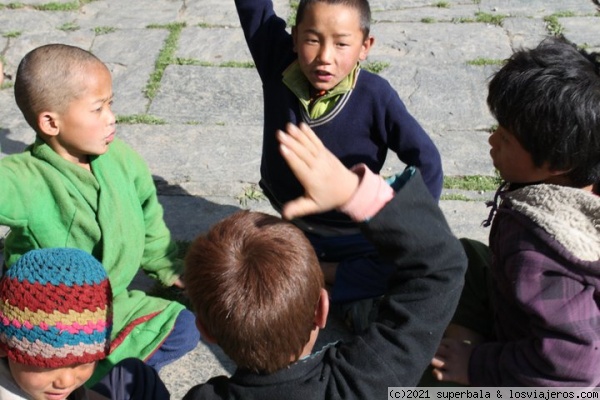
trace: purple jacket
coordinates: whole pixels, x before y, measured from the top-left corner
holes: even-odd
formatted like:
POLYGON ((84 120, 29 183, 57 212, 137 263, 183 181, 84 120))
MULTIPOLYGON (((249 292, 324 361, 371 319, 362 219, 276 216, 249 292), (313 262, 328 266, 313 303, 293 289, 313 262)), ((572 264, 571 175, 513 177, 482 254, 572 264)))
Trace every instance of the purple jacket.
POLYGON ((542 184, 529 186, 502 194, 503 201, 495 217, 490 234, 490 247, 493 255, 491 272, 494 282, 492 297, 495 313, 495 333, 498 341, 485 343, 474 348, 470 362, 469 373, 472 386, 577 386, 600 387, 600 196, 582 190, 559 186, 542 184))

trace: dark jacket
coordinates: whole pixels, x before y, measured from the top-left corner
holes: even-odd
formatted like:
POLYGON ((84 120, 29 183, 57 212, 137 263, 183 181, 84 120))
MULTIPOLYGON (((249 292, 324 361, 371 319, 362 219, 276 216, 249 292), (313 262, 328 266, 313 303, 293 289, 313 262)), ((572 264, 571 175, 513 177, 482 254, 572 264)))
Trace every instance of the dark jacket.
POLYGON ((442 213, 417 172, 398 192, 394 198, 369 221, 361 225, 363 232, 376 247, 382 258, 395 264, 397 269, 389 281, 389 288, 380 308, 378 319, 364 333, 345 343, 340 342, 330 346, 273 374, 261 375, 241 370, 236 371, 231 378, 222 376, 210 379, 207 383, 191 388, 184 400, 217 399, 306 400, 331 399, 387 399, 387 388, 391 386, 415 386, 435 353, 443 332, 453 313, 462 289, 466 260, 462 247, 452 233, 442 213))

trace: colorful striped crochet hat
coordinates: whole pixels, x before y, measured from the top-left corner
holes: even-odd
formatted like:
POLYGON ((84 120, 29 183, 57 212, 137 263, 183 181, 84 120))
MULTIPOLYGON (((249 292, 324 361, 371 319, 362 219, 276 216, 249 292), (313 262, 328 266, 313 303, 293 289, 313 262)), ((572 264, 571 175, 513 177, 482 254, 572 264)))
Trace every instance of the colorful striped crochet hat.
POLYGON ((112 293, 105 269, 93 256, 81 250, 66 248, 54 248, 33 250, 22 256, 6 273, 0 280, 0 349, 4 350, 12 361, 28 365, 49 368, 56 368, 74 364, 87 363, 103 359, 108 355, 112 311, 112 293))

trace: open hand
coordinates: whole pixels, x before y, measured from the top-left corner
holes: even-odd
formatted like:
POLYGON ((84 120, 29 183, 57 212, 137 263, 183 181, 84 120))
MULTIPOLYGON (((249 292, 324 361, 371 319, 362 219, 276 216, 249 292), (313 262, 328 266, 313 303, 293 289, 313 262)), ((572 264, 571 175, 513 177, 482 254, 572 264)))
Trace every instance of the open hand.
POLYGON ((298 126, 289 123, 286 127, 287 132, 277 131, 277 137, 280 143, 280 152, 299 181, 305 189, 305 195, 285 204, 282 211, 284 218, 290 219, 305 215, 328 211, 340 207, 348 201, 358 186, 359 180, 358 176, 345 167, 323 144, 308 125, 302 123, 298 126))

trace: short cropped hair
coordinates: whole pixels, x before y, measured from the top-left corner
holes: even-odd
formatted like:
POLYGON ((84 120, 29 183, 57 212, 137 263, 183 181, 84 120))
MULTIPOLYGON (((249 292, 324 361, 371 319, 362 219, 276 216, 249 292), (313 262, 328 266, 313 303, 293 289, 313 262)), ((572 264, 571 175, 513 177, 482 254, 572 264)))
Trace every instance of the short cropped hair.
POLYGON ((363 33, 363 37, 366 39, 370 34, 371 12, 368 0, 300 0, 297 10, 296 17, 296 27, 302 22, 307 7, 315 3, 320 2, 331 5, 341 5, 356 9, 359 13, 361 27, 360 28, 363 33))
POLYGON ((77 98, 84 88, 85 76, 85 68, 91 64, 96 63, 104 65, 98 58, 89 52, 78 47, 62 44, 49 44, 37 48, 29 52, 21 61, 18 67, 14 86, 15 100, 29 125, 39 134, 38 120, 39 114, 45 111, 64 112, 70 103, 77 98))
POLYGON ((565 170, 572 186, 583 187, 600 181, 600 54, 588 54, 563 39, 549 38, 544 40, 534 49, 516 51, 493 77, 489 85, 488 106, 500 125, 510 131, 530 154, 535 165, 539 167, 547 162, 550 168, 557 171, 565 170))
POLYGON ((279 218, 258 212, 240 211, 214 225, 205 236, 200 236, 193 241, 186 253, 184 279, 190 300, 200 322, 229 357, 241 368, 260 373, 271 373, 286 367, 292 362, 298 359, 310 338, 311 331, 315 328, 314 319, 321 291, 324 286, 323 275, 313 249, 303 233, 292 224, 279 218))

